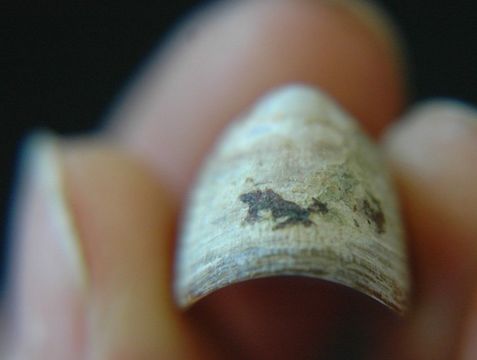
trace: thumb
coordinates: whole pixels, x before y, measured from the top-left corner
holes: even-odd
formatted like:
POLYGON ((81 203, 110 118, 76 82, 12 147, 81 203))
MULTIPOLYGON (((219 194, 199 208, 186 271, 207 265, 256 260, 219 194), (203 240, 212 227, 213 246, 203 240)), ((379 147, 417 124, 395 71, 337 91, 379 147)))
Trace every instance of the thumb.
POLYGON ((15 359, 157 359, 196 359, 201 355, 213 356, 198 345, 199 341, 192 333, 192 329, 174 308, 169 295, 169 275, 173 217, 164 192, 144 169, 114 147, 95 140, 80 140, 73 142, 60 142, 49 136, 38 136, 31 141, 26 158, 30 166, 25 173, 13 228, 13 244, 15 255, 10 278, 10 306, 12 317, 12 336, 10 356, 15 359))

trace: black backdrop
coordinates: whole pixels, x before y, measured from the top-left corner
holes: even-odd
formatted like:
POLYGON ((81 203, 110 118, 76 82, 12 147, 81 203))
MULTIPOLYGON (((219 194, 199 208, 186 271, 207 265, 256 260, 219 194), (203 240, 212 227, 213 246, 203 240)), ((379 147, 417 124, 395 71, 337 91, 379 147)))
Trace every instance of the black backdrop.
MULTIPOLYGON (((54 2, 44 1, 41 6, 16 2, 7 9, 0 10, 0 134, 1 148, 0 159, 3 170, 0 177, 1 217, 1 228, 5 230, 16 162, 16 156, 20 141, 28 133, 37 128, 50 128, 61 134, 83 132, 95 127, 115 96, 154 47, 168 32, 178 20, 194 8, 204 3, 196 1, 140 2, 118 0, 111 6, 99 1, 90 4, 73 1, 54 2)), ((408 45, 414 101, 432 96, 452 96, 477 104, 477 15, 472 1, 459 0, 435 1, 403 0, 376 0, 388 10, 395 19, 408 45)), ((0 238, 0 255, 4 254, 5 235, 0 238)))

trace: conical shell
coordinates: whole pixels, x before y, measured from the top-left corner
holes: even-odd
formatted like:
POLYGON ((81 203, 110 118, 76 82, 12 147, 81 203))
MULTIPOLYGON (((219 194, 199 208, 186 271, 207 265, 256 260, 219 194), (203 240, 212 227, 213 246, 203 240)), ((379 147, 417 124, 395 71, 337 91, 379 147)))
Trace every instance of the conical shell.
POLYGON ((187 208, 177 252, 175 286, 176 300, 181 307, 186 307, 208 294, 228 285, 246 280, 281 275, 298 275, 320 278, 348 286, 370 296, 400 313, 405 310, 409 291, 409 276, 401 223, 394 191, 377 147, 368 140, 355 121, 337 107, 334 102, 318 90, 298 85, 279 89, 262 99, 250 113, 230 126, 210 156, 201 172, 187 208))

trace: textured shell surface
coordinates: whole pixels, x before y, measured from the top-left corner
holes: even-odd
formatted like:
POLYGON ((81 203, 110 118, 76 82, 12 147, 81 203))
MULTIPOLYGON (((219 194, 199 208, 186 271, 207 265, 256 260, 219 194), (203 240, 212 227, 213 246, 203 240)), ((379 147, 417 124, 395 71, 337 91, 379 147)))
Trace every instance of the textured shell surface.
POLYGON ((175 296, 179 306, 186 307, 210 293, 233 283, 270 276, 293 275, 309 276, 345 285, 361 292, 401 313, 406 309, 409 293, 409 280, 407 256, 397 201, 388 172, 377 147, 366 136, 355 121, 318 89, 300 85, 290 85, 274 91, 262 98, 249 113, 229 126, 206 161, 189 199, 177 251, 175 282, 175 296))

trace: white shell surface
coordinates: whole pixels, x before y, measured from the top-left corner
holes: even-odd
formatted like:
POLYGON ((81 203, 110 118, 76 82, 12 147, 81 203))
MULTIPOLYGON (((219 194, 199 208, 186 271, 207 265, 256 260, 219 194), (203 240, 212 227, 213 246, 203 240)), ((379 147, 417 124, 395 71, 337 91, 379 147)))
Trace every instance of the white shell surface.
POLYGON ((251 279, 282 275, 299 275, 319 278, 349 286, 381 302, 400 313, 406 310, 409 291, 409 274, 401 223, 395 195, 388 173, 377 148, 363 133, 355 121, 346 114, 328 97, 316 89, 298 85, 291 85, 277 90, 266 96, 247 114, 229 127, 206 162, 190 197, 177 250, 175 285, 175 297, 180 306, 187 307, 207 294, 231 284, 251 279))

